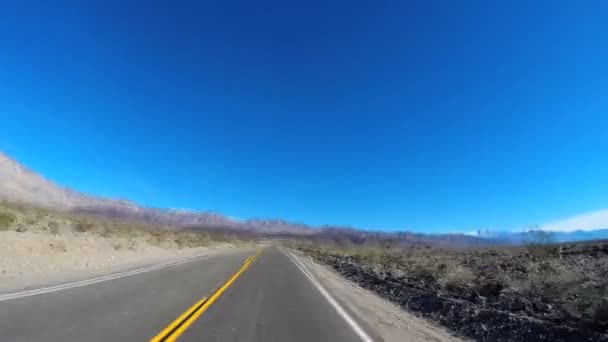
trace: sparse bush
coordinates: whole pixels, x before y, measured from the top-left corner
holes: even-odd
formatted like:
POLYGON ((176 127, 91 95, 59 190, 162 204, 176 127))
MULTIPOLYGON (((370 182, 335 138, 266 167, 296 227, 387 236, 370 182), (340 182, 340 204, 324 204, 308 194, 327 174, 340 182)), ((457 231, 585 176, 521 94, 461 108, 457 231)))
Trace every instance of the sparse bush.
POLYGON ((15 216, 9 213, 4 213, 0 212, 0 230, 8 230, 11 226, 16 220, 15 216))
POLYGON ((175 244, 180 248, 187 248, 198 247, 206 245, 208 241, 203 234, 195 233, 186 233, 176 232, 174 240, 175 244))
POLYGON ((62 252, 67 252, 67 247, 65 243, 63 242, 53 242, 55 243, 50 243, 49 246, 50 248, 61 251, 62 252))
POLYGON ((475 281, 476 277, 472 270, 469 269, 460 265, 446 264, 445 263, 441 265, 450 265, 449 268, 446 266, 445 273, 440 279, 439 281, 443 289, 450 292, 460 295, 466 295, 468 289, 474 281, 475 281))
POLYGON ((128 249, 133 251, 137 250, 138 243, 137 242, 135 239, 129 239, 127 243, 127 247, 128 249))
POLYGON ((212 243, 233 242, 240 239, 252 240, 246 236, 226 234, 222 229, 208 231, 184 230, 171 227, 165 227, 134 221, 127 221, 85 214, 68 213, 38 208, 32 206, 16 203, 2 203, 0 205, 0 231, 15 230, 21 232, 37 229, 55 235, 71 232, 77 234, 92 233, 103 238, 112 238, 123 242, 121 248, 136 250, 140 243, 148 243, 167 248, 179 247, 184 248, 205 246, 212 243))
POLYGON ((435 283, 436 281, 436 273, 432 269, 427 266, 429 265, 420 264, 416 264, 411 271, 411 274, 417 279, 419 279, 428 285, 428 284, 435 283))
MULTIPOLYGON (((28 231, 40 231, 50 235, 71 234, 79 236, 84 233, 89 237, 108 238, 104 246, 118 250, 126 250, 135 251, 139 250, 147 244, 153 244, 163 248, 185 248, 205 246, 212 243, 227 242, 233 242, 237 239, 251 239, 245 234, 243 238, 235 232, 234 236, 227 234, 221 229, 210 231, 187 230, 164 226, 152 225, 142 222, 110 218, 86 214, 71 213, 37 208, 21 204, 0 203, 0 231, 13 230, 21 232, 28 231)), ((65 244, 57 243, 54 238, 49 246, 52 250, 65 251, 65 244)), ((46 239, 41 234, 40 239, 46 239)))
POLYGON ((98 233, 100 237, 105 238, 110 238, 112 235, 112 231, 107 227, 103 227, 98 233))
POLYGON ((74 232, 80 233, 84 233, 93 230, 95 226, 94 223, 86 221, 77 221, 72 224, 72 228, 74 232))
POLYGON ((537 259, 542 260, 549 258, 556 258, 560 256, 560 247, 554 243, 551 233, 544 231, 539 228, 535 228, 527 232, 528 238, 526 244, 529 254, 537 259))
POLYGON ((58 223, 54 221, 50 221, 48 224, 48 228, 51 234, 55 235, 59 234, 60 230, 59 224, 58 223))
POLYGON ((108 238, 112 236, 112 229, 106 226, 104 226, 101 231, 100 234, 101 237, 108 238))
POLYGON ((550 300, 564 298, 568 296, 571 291, 578 287, 583 283, 583 279, 580 273, 571 270, 556 261, 545 261, 541 262, 531 262, 528 267, 528 278, 530 281, 530 286, 527 293, 534 293, 550 300))

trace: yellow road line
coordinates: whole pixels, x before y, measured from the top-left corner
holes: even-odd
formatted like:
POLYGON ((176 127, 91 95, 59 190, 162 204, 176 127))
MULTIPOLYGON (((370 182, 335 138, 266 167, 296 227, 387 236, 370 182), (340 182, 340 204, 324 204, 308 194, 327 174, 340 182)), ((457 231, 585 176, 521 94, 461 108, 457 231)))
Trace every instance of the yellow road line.
POLYGON ((200 317, 205 310, 205 309, 201 308, 185 322, 172 334, 167 338, 164 340, 167 342, 173 342, 175 341, 200 317))
POLYGON ((212 294, 208 299, 204 298, 200 301, 196 303, 150 341, 151 342, 174 342, 223 294, 228 287, 232 285, 237 278, 247 269, 250 267, 260 254, 262 250, 259 250, 255 255, 248 257, 240 269, 221 287, 212 294))
POLYGON ((249 257, 245 262, 245 264, 249 264, 254 262, 259 256, 261 254, 262 250, 260 250, 254 255, 249 257))
POLYGON ((151 340, 150 342, 158 342, 160 341, 167 335, 178 325, 196 309, 207 299, 207 297, 203 297, 200 301, 197 302, 186 311, 183 313, 174 321, 168 326, 164 329, 156 336, 152 339, 151 340))

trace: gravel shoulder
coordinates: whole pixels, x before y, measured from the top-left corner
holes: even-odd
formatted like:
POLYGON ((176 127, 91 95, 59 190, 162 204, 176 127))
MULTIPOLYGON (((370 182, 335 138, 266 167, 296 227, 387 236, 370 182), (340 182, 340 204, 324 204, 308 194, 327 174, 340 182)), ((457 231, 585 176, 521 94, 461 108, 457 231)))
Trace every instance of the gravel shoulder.
POLYGON ((606 324, 608 317, 605 274, 607 246, 605 241, 561 245, 549 244, 518 247, 467 249, 445 249, 422 246, 410 246, 406 248, 371 247, 343 248, 335 246, 296 246, 301 252, 347 279, 397 305, 403 310, 440 325, 459 336, 481 341, 607 341, 606 324))
POLYGON ((333 270, 317 263, 309 257, 297 251, 292 251, 298 258, 316 278, 345 308, 356 316, 367 329, 371 329, 375 339, 388 342, 409 341, 464 341, 452 335, 445 329, 423 319, 414 316, 402 310, 398 306, 359 286, 345 279, 333 270))

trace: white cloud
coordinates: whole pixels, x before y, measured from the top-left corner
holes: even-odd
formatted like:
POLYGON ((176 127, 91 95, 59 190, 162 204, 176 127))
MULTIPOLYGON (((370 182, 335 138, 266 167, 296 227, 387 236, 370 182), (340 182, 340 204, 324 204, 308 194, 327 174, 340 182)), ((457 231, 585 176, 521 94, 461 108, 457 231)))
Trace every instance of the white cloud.
POLYGON ((545 224, 540 227, 544 230, 555 231, 569 232, 578 230, 587 231, 602 229, 608 229, 608 209, 604 209, 587 213, 545 224))

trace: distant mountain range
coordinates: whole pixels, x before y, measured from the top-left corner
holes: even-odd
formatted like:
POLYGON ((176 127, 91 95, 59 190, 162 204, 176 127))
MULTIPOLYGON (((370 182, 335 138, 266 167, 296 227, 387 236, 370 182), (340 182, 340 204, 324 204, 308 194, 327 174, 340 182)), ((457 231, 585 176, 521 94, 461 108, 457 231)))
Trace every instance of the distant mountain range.
POLYGON ((502 232, 480 231, 473 235, 482 238, 494 243, 518 245, 532 243, 544 242, 549 243, 559 243, 608 239, 608 229, 604 229, 585 231, 581 230, 564 232, 556 231, 531 229, 526 231, 502 232))
MULTIPOLYGON (((469 246, 493 244, 522 244, 539 237, 528 232, 494 233, 481 231, 477 234, 425 234, 406 232, 383 232, 365 231, 348 227, 325 226, 321 227, 313 227, 303 224, 277 219, 260 219, 238 220, 215 212, 156 208, 142 206, 131 201, 106 198, 85 194, 58 185, 26 167, 6 154, 0 152, 0 201, 20 203, 69 212, 143 222, 158 225, 165 225, 177 228, 212 229, 222 229, 239 230, 254 233, 271 234, 278 237, 289 237, 306 236, 317 241, 331 241, 343 244, 371 244, 388 245, 397 243, 401 245, 416 244, 455 246, 469 246)), ((608 229, 592 231, 579 231, 566 233, 550 231, 548 241, 554 242, 577 241, 608 238, 608 229)))
POLYGON ((195 211, 174 209, 153 208, 139 205, 130 201, 106 198, 84 194, 58 185, 29 169, 4 153, 0 152, 0 200, 77 213, 102 216, 178 227, 197 228, 220 228, 243 229, 266 233, 281 233, 310 234, 314 229, 305 225, 292 223, 282 220, 263 220, 259 219, 247 220, 236 220, 214 212, 195 211))

